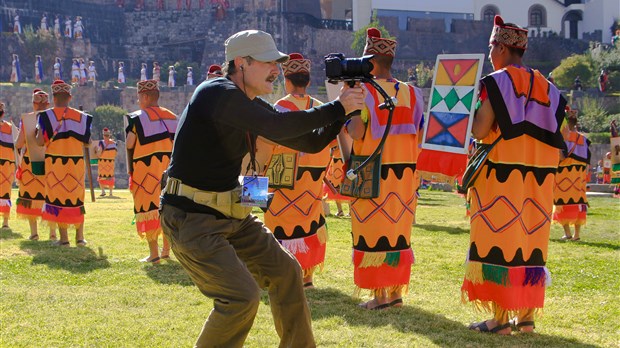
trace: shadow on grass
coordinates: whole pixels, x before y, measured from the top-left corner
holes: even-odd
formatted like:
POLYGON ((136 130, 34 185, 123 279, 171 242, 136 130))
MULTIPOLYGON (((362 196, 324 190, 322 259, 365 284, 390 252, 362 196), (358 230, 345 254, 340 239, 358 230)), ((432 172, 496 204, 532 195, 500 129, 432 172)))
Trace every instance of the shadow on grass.
POLYGON ((144 269, 148 277, 162 284, 176 284, 184 286, 193 286, 193 283, 179 262, 169 259, 167 260, 162 260, 158 265, 145 265, 144 269))
MULTIPOLYGON (((439 346, 458 346, 467 347, 478 346, 482 347, 509 346, 535 346, 574 347, 593 348, 597 346, 569 338, 539 334, 514 334, 508 337, 475 332, 468 329, 466 324, 449 319, 440 314, 430 312, 415 306, 406 304, 400 308, 392 308, 381 311, 372 311, 358 308, 357 304, 362 300, 355 300, 350 296, 332 288, 319 288, 306 292, 312 312, 312 320, 318 320, 324 318, 341 317, 350 325, 355 326, 378 327, 391 327, 401 332, 424 336, 439 346)), ((359 344, 363 343, 363 337, 359 337, 359 344)))
POLYGON ((459 227, 424 224, 418 224, 414 225, 414 229, 416 228, 420 228, 425 230, 429 232, 445 232, 451 234, 469 234, 470 230, 459 227))
POLYGON ((100 200, 127 200, 127 199, 117 196, 111 196, 107 195, 102 197, 100 196, 99 196, 95 199, 100 200))
POLYGON ((442 198, 431 198, 424 195, 424 193, 421 193, 419 198, 418 199, 418 204, 423 204, 427 202, 445 202, 446 200, 442 198))
POLYGON ((585 241, 582 239, 579 241, 567 241, 556 239, 552 239, 551 241, 555 243, 562 244, 573 244, 577 246, 581 245, 590 247, 607 248, 613 250, 620 250, 620 245, 616 244, 609 243, 603 242, 593 242, 585 241))
POLYGON ((12 232, 14 231, 10 228, 1 228, 0 231, 0 239, 13 239, 22 238, 22 235, 18 233, 12 232))
POLYGON ((419 201, 418 204, 420 206, 445 206, 445 203, 430 203, 419 201))
POLYGON ((31 241, 22 241, 20 245, 21 249, 33 255, 32 264, 44 264, 53 269, 62 269, 74 273, 87 273, 96 270, 110 267, 110 264, 103 252, 103 248, 100 247, 97 254, 93 249, 86 247, 64 247, 56 246, 52 243, 48 241, 31 241))

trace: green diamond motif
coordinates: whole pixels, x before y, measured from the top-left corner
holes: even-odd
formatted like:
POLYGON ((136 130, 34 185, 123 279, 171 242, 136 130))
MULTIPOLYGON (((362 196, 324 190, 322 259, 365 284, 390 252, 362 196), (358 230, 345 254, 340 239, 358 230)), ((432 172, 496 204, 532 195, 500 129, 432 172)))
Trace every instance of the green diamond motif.
POLYGON ((468 109, 466 110, 470 110, 474 92, 473 88, 471 91, 461 98, 461 103, 468 109))
POLYGON ((444 100, 449 110, 452 110, 456 104, 460 101, 460 99, 455 89, 451 89, 449 93, 445 96, 444 100))
POLYGON ((431 108, 433 108, 439 103, 443 100, 443 98, 440 94, 437 89, 433 89, 432 97, 431 102, 431 108))

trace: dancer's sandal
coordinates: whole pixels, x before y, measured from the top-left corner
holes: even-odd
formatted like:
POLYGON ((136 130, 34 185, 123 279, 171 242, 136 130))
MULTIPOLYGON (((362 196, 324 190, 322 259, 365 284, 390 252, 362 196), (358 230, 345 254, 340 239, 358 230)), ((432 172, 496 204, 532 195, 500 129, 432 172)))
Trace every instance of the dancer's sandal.
POLYGON ((80 240, 76 240, 76 245, 79 246, 86 246, 87 242, 86 240, 82 239, 80 240))
POLYGON ((373 302, 377 303, 376 299, 374 299, 358 305, 358 306, 363 309, 370 310, 382 310, 387 309, 390 307, 390 303, 378 304, 378 305, 374 307, 370 307, 370 303, 373 302))
POLYGON ((58 240, 60 241, 57 241, 53 242, 54 247, 55 246, 64 247, 68 247, 70 246, 70 242, 68 241, 63 241, 65 242, 58 240))
POLYGON ((535 326, 535 325, 534 321, 528 321, 518 322, 518 318, 514 318, 509 321, 511 325, 512 331, 516 332, 529 333, 534 332, 535 326), (531 329, 528 328, 531 327, 531 329))
POLYGON ((39 239, 39 235, 37 234, 33 235, 32 234, 29 238, 30 241, 38 241, 39 239))
POLYGON ((390 302, 389 301, 389 306, 392 307, 399 308, 403 306, 403 302, 402 298, 399 298, 394 300, 390 302))
POLYGON ((150 257, 147 257, 140 260, 140 262, 155 264, 159 264, 160 262, 160 257, 156 257, 151 259, 148 258, 150 257))
POLYGON ((502 325, 499 325, 491 329, 490 330, 487 324, 487 321, 481 321, 483 322, 473 323, 468 327, 471 330, 487 333, 490 333, 502 335, 510 335, 510 331, 507 333, 501 333, 499 332, 505 329, 510 328, 512 327, 511 323, 509 322, 502 325))

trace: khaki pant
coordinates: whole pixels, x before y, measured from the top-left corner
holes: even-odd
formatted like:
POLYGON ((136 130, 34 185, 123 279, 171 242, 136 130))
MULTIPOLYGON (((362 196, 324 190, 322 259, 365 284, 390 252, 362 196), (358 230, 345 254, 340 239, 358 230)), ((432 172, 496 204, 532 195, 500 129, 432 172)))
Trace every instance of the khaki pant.
POLYGON ((276 330, 280 338, 280 347, 315 347, 311 326, 311 318, 302 285, 301 268, 293 255, 280 246, 272 234, 257 217, 251 215, 242 220, 232 219, 217 219, 210 214, 189 213, 169 205, 163 205, 160 216, 163 230, 170 242, 174 254, 202 293, 206 296, 214 300, 214 307, 205 323, 196 343, 195 347, 242 347, 252 325, 258 308, 261 288, 268 288, 272 313, 276 330))

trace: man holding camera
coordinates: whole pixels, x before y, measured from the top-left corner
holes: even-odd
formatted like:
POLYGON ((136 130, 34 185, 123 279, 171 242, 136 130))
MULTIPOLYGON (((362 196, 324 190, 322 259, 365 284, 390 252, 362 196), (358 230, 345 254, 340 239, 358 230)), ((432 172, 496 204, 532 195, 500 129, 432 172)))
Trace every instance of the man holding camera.
MULTIPOLYGON (((351 201, 351 209, 353 244, 354 281, 358 289, 370 289, 374 298, 360 305, 363 309, 376 310, 403 306, 402 296, 409 284, 411 267, 414 261, 413 253, 410 243, 411 227, 415 213, 416 197, 416 190, 419 184, 415 171, 418 154, 418 136, 423 117, 422 111, 423 107, 422 97, 417 95, 413 87, 393 78, 390 71, 396 48, 396 41, 381 37, 380 31, 375 28, 368 28, 364 55, 375 55, 372 59, 374 80, 390 96, 397 99, 397 104, 393 112, 392 123, 380 156, 381 169, 374 172, 373 179, 374 185, 378 185, 379 191, 376 198, 358 198, 351 201)), ((383 99, 373 86, 365 84, 369 91, 361 115, 352 118, 346 129, 354 140, 352 155, 361 156, 368 156, 380 145, 387 126, 389 111, 380 109, 383 99)))
POLYGON ((195 91, 180 119, 161 205, 162 226, 175 254, 201 292, 214 300, 214 307, 196 343, 196 347, 242 347, 258 310, 261 288, 268 288, 273 316, 281 347, 315 347, 311 326, 311 318, 302 286, 301 268, 293 255, 282 247, 263 223, 250 213, 251 208, 240 205, 239 177, 243 157, 249 152, 253 157, 257 135, 299 151, 313 153, 322 150, 340 131, 349 113, 362 108, 364 95, 362 88, 345 88, 338 100, 310 110, 281 113, 257 96, 271 93, 279 72, 278 64, 288 60, 289 56, 278 51, 270 34, 256 30, 247 30, 232 35, 225 43, 225 77, 204 81, 195 91))

